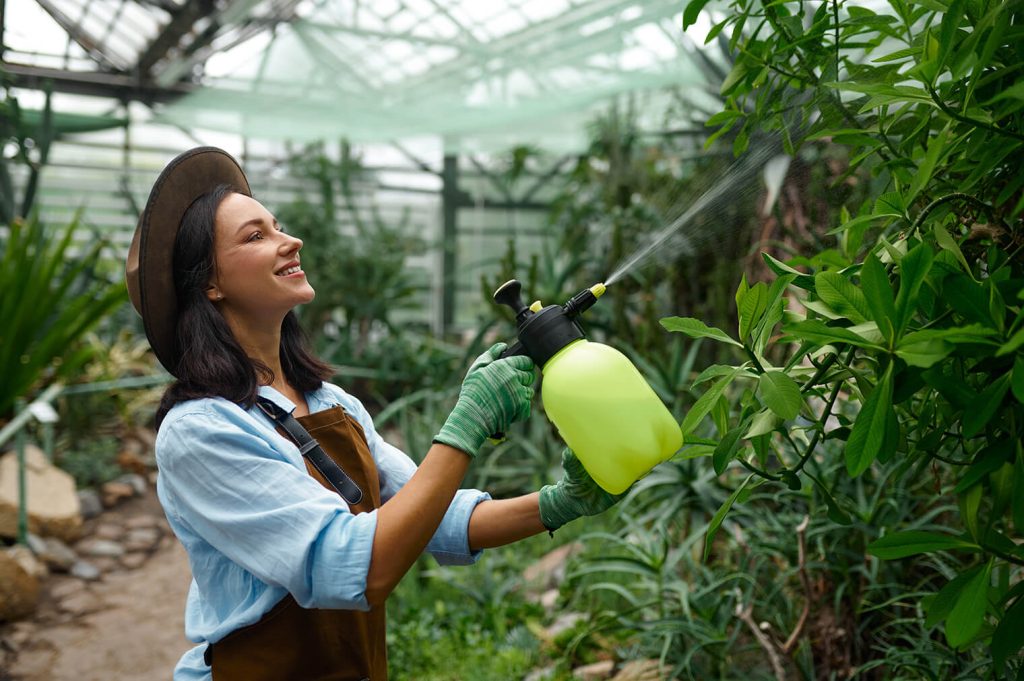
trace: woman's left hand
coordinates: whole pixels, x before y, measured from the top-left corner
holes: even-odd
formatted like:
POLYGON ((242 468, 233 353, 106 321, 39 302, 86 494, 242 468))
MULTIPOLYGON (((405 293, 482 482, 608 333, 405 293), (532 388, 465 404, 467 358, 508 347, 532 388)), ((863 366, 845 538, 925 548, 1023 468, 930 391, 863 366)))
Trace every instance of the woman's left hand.
POLYGON ((545 527, 552 531, 571 521, 583 516, 592 516, 603 512, 621 500, 628 491, 617 495, 612 495, 596 484, 574 453, 567 446, 562 455, 563 478, 557 484, 544 486, 540 491, 539 503, 541 519, 545 527))

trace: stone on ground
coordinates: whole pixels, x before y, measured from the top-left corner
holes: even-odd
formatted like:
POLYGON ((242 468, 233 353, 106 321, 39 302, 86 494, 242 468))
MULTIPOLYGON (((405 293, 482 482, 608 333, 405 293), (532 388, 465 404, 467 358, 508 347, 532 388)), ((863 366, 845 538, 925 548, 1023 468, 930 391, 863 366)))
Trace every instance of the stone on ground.
MULTIPOLYGON (((25 451, 26 468, 27 506, 29 531, 40 536, 58 538, 64 541, 72 541, 78 537, 82 526, 81 507, 72 476, 51 464, 39 448, 28 444, 25 451)), ((0 536, 14 539, 17 535, 19 493, 18 482, 18 462, 16 452, 11 451, 0 457, 0 536)))

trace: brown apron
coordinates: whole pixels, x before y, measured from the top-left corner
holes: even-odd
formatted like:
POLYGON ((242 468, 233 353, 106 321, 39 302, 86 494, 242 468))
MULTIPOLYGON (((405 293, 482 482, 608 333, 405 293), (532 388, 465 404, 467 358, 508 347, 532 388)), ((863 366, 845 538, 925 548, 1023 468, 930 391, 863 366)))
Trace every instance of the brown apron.
MULTIPOLYGON (((213 681, 387 681, 387 666, 385 631, 385 607, 381 605, 366 612, 349 610, 304 609, 288 594, 257 623, 235 631, 211 646, 210 657, 213 681)), ((320 443, 324 451, 348 473, 364 492, 362 500, 351 509, 355 514, 380 508, 380 489, 378 475, 361 426, 340 407, 336 407, 295 419, 320 443)), ((327 488, 334 490, 326 480, 307 460, 306 465, 311 475, 327 488)))

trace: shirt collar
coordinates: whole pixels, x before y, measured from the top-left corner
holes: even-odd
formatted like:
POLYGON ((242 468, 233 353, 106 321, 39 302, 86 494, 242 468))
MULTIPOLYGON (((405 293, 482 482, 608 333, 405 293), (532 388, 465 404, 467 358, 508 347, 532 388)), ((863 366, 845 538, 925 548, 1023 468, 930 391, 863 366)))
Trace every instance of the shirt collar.
POLYGON ((268 385, 261 385, 258 390, 258 394, 269 399, 289 414, 293 412, 296 407, 296 405, 281 393, 275 389, 268 385))

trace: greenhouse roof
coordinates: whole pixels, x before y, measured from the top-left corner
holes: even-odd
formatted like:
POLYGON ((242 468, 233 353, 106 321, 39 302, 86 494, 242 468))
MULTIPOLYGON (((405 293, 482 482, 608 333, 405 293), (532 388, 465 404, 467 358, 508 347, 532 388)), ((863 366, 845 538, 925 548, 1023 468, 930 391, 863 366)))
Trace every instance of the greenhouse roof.
MULTIPOLYGON (((584 143, 586 122, 596 108, 628 93, 664 91, 667 86, 686 86, 685 93, 699 99, 704 91, 706 60, 696 59, 698 49, 682 34, 679 0, 372 0, 232 0, 35 0, 69 35, 64 55, 48 55, 15 43, 26 31, 8 22, 4 68, 23 80, 45 76, 45 69, 61 70, 65 78, 91 82, 91 93, 98 94, 104 82, 121 88, 116 96, 168 103, 157 108, 158 118, 185 127, 236 133, 250 137, 301 140, 344 137, 357 141, 390 141, 423 135, 440 136, 449 148, 474 148, 529 144, 572 149, 584 143), (14 57, 28 58, 31 64, 12 64, 14 57)), ((640 109, 655 117, 669 100, 656 94, 640 109)), ((9 7, 29 0, 6 0, 9 7)))

